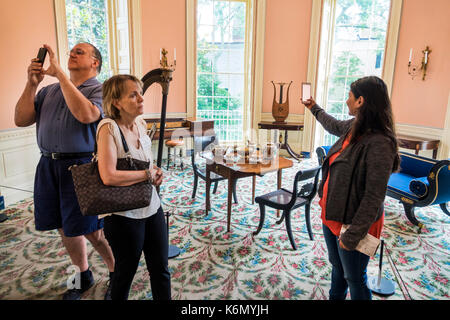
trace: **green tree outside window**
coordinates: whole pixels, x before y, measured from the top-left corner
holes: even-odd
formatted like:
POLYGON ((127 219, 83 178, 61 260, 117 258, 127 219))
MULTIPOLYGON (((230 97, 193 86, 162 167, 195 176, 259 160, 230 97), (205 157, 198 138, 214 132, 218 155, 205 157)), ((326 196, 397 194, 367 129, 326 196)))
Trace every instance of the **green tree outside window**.
POLYGON ((108 36, 107 10, 106 7, 105 0, 66 0, 66 13, 68 40, 69 49, 81 42, 88 42, 96 46, 102 54, 102 68, 101 73, 96 77, 101 83, 112 75, 111 73, 109 59, 108 36))

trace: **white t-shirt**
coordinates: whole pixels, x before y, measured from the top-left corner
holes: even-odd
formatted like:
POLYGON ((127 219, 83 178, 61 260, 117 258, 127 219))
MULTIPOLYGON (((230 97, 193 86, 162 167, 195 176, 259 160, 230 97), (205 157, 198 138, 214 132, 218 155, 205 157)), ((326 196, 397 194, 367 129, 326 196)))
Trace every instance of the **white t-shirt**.
MULTIPOLYGON (((147 128, 146 121, 139 117, 135 119, 135 123, 137 126, 139 134, 139 147, 138 149, 127 141, 128 147, 132 157, 139 160, 150 161, 150 169, 153 165, 153 162, 151 148, 151 141, 146 132, 147 128)), ((155 186, 152 186, 152 198, 149 206, 142 208, 119 212, 112 213, 134 219, 141 219, 146 218, 156 213, 160 206, 161 205, 159 196, 157 193, 155 186)), ((117 158, 125 158, 126 154, 124 150, 120 133, 117 123, 113 119, 105 118, 102 119, 97 128, 97 140, 100 128, 104 125, 107 125, 117 147, 117 158)), ((100 219, 110 214, 99 215, 100 219)))

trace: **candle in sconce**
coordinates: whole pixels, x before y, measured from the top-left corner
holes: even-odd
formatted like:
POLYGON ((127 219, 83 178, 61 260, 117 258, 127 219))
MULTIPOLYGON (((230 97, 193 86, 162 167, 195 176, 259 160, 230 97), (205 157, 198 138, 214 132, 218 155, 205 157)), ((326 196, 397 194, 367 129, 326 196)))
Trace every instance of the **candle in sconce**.
POLYGON ((413 49, 412 48, 410 49, 409 62, 413 61, 412 60, 412 55, 413 49))
POLYGON ((427 61, 428 51, 425 51, 425 58, 424 63, 427 64, 427 61))

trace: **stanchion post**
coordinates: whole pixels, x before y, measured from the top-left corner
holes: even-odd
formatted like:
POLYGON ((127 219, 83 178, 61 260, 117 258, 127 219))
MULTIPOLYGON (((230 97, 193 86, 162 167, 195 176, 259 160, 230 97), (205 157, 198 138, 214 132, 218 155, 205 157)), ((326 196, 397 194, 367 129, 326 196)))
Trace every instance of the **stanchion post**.
POLYGON ((378 276, 374 276, 368 277, 367 284, 368 288, 374 293, 385 296, 391 295, 395 293, 395 283, 392 281, 382 277, 382 265, 384 244, 384 240, 382 238, 380 246, 380 254, 379 269, 378 276))

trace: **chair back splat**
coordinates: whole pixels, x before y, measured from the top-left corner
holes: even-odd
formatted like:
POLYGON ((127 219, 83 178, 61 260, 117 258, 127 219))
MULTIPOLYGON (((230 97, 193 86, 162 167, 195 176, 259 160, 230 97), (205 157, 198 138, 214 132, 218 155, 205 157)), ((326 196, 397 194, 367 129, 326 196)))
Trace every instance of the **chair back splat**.
POLYGON ((313 199, 316 194, 318 186, 318 181, 319 181, 318 177, 320 173, 320 167, 316 167, 314 168, 305 170, 297 172, 295 179, 293 193, 297 195, 297 197, 301 197, 306 198, 310 201, 313 199), (305 184, 298 190, 298 182, 303 181, 314 178, 314 181, 309 183, 305 184))
POLYGON ((216 137, 217 136, 214 135, 210 136, 194 136, 193 139, 193 149, 191 153, 191 157, 192 165, 194 171, 198 171, 198 168, 195 162, 195 158, 197 154, 203 151, 212 143, 216 144, 216 137))
MULTIPOLYGON (((192 166, 194 174, 194 180, 193 187, 192 198, 195 198, 198 184, 198 180, 199 178, 206 181, 206 167, 200 167, 196 162, 196 158, 197 154, 204 151, 208 149, 212 149, 212 147, 218 144, 218 140, 215 135, 205 136, 200 136, 193 135, 193 150, 191 150, 191 158, 192 166)), ((210 179, 211 183, 214 183, 213 195, 217 192, 219 182, 226 179, 226 178, 211 172, 210 179)), ((238 203, 236 189, 236 181, 234 181, 232 193, 233 197, 235 203, 238 203)))
POLYGON ((310 221, 310 212, 311 204, 317 192, 319 176, 321 165, 313 168, 298 171, 294 179, 292 192, 283 188, 255 198, 255 202, 259 204, 260 210, 260 219, 258 228, 252 235, 256 235, 260 232, 264 223, 265 213, 265 206, 284 211, 281 219, 276 223, 280 223, 285 219, 286 230, 293 249, 296 250, 296 246, 292 232, 291 227, 290 215, 292 210, 305 206, 305 220, 308 233, 311 240, 313 240, 313 236, 310 221), (315 180, 311 183, 306 183, 299 188, 299 182, 308 180, 313 179, 315 180))

